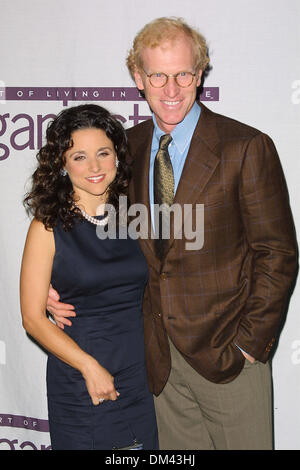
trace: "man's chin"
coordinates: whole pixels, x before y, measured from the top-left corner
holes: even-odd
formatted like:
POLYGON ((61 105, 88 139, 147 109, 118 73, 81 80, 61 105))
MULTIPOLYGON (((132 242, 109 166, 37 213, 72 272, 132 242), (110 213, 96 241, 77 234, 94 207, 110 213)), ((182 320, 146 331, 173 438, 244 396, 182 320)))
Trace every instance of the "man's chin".
POLYGON ((185 116, 179 115, 175 116, 165 116, 161 119, 156 116, 156 120, 159 127, 165 132, 171 132, 179 123, 183 121, 184 117, 185 116))

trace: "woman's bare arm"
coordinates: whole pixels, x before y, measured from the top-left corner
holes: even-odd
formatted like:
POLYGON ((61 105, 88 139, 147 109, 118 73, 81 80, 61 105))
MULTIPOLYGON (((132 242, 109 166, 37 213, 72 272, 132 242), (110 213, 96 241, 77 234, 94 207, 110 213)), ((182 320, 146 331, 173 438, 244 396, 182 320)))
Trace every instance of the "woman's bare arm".
POLYGON ((50 352, 69 365, 79 370, 85 379, 88 391, 94 404, 98 404, 100 398, 115 400, 118 395, 113 384, 113 378, 106 369, 101 366, 94 358, 82 350, 64 331, 49 320, 46 314, 46 304, 51 276, 55 248, 53 232, 45 229, 44 224, 33 219, 29 229, 25 245, 22 263, 20 282, 20 296, 23 325, 26 331, 50 352))

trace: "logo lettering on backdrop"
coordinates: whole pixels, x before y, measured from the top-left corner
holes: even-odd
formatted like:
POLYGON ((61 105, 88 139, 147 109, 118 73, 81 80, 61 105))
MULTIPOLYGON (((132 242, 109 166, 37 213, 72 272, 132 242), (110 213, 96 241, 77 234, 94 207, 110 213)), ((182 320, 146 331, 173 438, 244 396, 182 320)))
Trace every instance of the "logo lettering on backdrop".
POLYGON ((51 446, 43 445, 43 444, 38 447, 33 442, 29 441, 25 441, 19 444, 19 443, 18 439, 14 439, 12 440, 3 438, 0 438, 0 450, 51 450, 51 446))
POLYGON ((294 340, 291 347, 295 350, 294 351, 291 356, 291 360, 293 365, 299 365, 300 363, 300 340, 298 339, 296 340, 294 340))
POLYGON ((15 415, 7 414, 0 414, 0 426, 11 427, 21 428, 43 432, 48 432, 49 428, 48 421, 46 420, 29 417, 15 415))
MULTIPOLYGON (((0 414, 0 426, 7 427, 20 428, 27 429, 31 431, 37 431, 47 433, 49 432, 49 425, 47 420, 44 420, 30 417, 20 416, 8 414, 0 414)), ((51 450, 51 446, 47 444, 38 445, 33 442, 29 441, 25 441, 20 443, 18 439, 11 439, 0 437, 0 450, 22 450, 26 449, 31 450, 51 450)))
POLYGON ((5 84, 1 79, 0 81, 0 104, 4 104, 5 102, 5 84))
MULTIPOLYGON (((57 101, 62 102, 65 107, 71 102, 77 101, 126 102, 133 102, 132 113, 127 116, 119 115, 114 116, 123 123, 121 124, 129 123, 135 125, 144 120, 150 119, 152 115, 146 115, 140 114, 139 104, 146 101, 135 87, 104 87, 100 88, 92 87, 7 87, 0 81, 0 103, 6 103, 9 101, 57 101)), ((18 150, 18 151, 27 149, 34 150, 38 150, 42 145, 45 123, 56 116, 50 113, 45 115, 38 114, 34 116, 24 113, 19 113, 13 116, 9 113, 0 114, 0 138, 6 137, 7 133, 12 132, 6 139, 10 142, 5 144, 1 138, 0 145, 0 161, 6 160, 10 155, 10 149, 18 150), (15 126, 15 131, 7 131, 15 126)), ((200 101, 219 101, 219 87, 205 87, 200 96, 200 101)))

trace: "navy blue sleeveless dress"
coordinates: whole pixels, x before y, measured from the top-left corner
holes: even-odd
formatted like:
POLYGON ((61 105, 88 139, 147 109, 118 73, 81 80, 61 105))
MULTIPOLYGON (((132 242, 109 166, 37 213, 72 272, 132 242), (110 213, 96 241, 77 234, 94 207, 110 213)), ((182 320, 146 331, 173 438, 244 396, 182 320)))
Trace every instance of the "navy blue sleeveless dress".
POLYGON ((59 224, 54 230, 55 250, 51 284, 59 293, 62 301, 75 305, 76 317, 71 319, 73 325, 64 329, 65 333, 74 339, 81 348, 92 356, 113 375, 115 388, 121 394, 116 401, 106 401, 96 407, 92 402, 87 390, 82 374, 53 355, 49 353, 47 367, 47 382, 48 410, 51 444, 54 450, 65 449, 84 450, 121 448, 133 444, 135 440, 142 444, 144 449, 158 449, 157 429, 152 395, 148 388, 145 365, 142 306, 143 291, 148 278, 147 264, 136 239, 98 239, 95 225, 85 220, 76 222, 71 231, 65 232, 59 224))

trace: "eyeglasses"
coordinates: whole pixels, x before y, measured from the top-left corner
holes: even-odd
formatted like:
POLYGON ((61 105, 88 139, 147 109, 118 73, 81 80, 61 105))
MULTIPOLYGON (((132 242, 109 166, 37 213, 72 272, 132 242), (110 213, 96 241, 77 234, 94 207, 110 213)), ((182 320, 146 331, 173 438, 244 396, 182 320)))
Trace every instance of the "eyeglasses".
POLYGON ((196 74, 197 73, 187 72, 183 71, 176 74, 169 74, 169 75, 160 72, 149 74, 148 75, 144 69, 144 72, 149 79, 151 85, 156 88, 160 88, 166 85, 170 76, 174 78, 177 85, 184 88, 190 86, 192 83, 196 74))

